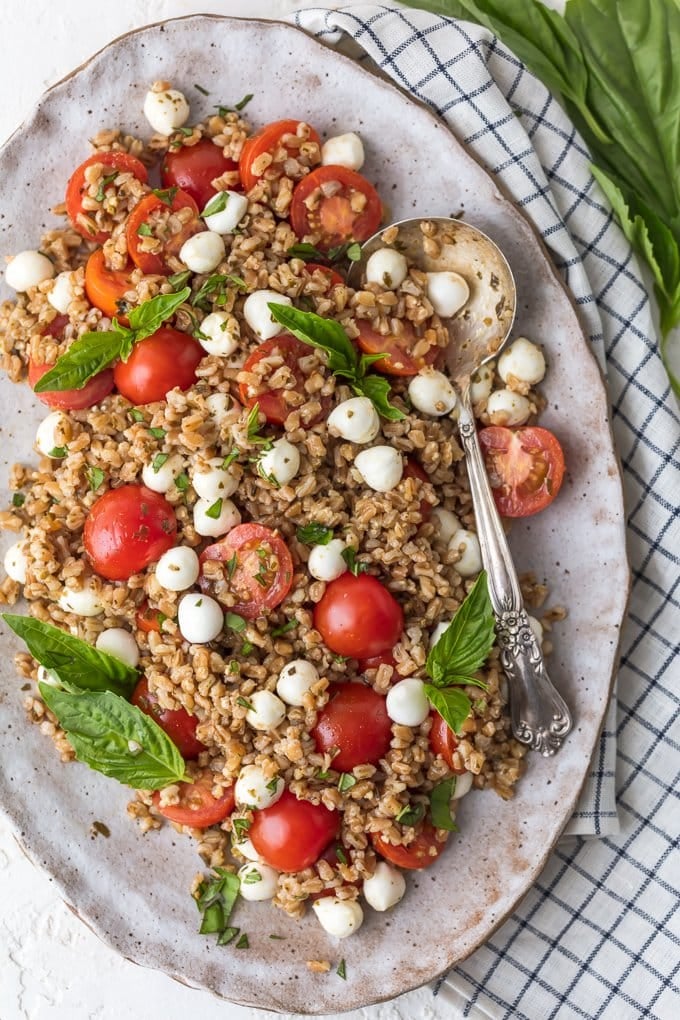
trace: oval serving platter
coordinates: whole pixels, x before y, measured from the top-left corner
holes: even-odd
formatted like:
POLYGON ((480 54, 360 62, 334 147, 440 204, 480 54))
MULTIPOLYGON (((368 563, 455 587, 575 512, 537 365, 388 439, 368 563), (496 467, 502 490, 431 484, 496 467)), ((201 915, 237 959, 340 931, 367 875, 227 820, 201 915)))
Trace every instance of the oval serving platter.
MULTIPOLYGON (((247 114, 253 126, 292 116, 310 121, 323 136, 357 129, 366 143, 365 175, 375 183, 392 217, 460 214, 495 239, 507 256, 519 285, 515 335, 525 334, 543 344, 550 367, 543 389, 548 401, 541 421, 563 440, 569 472, 558 500, 548 512, 513 526, 511 542, 519 572, 532 571, 550 586, 550 603, 568 606, 569 616, 554 629, 550 674, 574 712, 575 728, 556 759, 534 756, 512 802, 504 802, 490 791, 467 797, 458 815, 460 829, 434 868, 409 876, 406 899, 389 915, 368 912, 362 931, 341 945, 322 931, 313 916, 297 923, 265 904, 239 903, 236 923, 249 934, 250 952, 242 954, 197 934, 197 912, 188 888, 201 863, 189 838, 179 837, 169 826, 143 838, 125 813, 128 791, 79 764, 61 766, 51 742, 25 720, 20 687, 11 659, 19 644, 5 632, 0 639, 0 801, 28 855, 52 875, 67 903, 108 943, 129 959, 241 1004, 301 1013, 342 1011, 392 997, 434 978, 470 954, 501 924, 535 880, 575 805, 608 703, 628 585, 620 478, 612 444, 604 387, 570 301, 530 226, 439 120, 390 85, 287 24, 193 15, 123 35, 48 92, 0 154, 0 255, 34 246, 43 230, 58 223, 47 210, 61 200, 69 173, 88 153, 87 137, 106 125, 147 136, 141 105, 149 83, 165 77, 190 97, 194 119, 254 92, 247 114), (347 981, 308 971, 307 959, 346 960, 347 981), (267 88, 253 71, 263 51, 268 54, 267 88), (110 838, 92 838, 93 822, 104 822, 110 838), (208 97, 195 90, 196 70, 208 97)), ((1 379, 2 505, 7 505, 8 470, 14 461, 28 462, 42 407, 28 390, 1 379)))

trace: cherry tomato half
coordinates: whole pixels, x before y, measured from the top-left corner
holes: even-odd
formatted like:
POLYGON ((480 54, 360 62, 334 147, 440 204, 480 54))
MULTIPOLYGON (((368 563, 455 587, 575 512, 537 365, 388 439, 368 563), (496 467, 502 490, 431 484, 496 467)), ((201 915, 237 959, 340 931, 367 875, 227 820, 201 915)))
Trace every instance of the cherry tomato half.
POLYGON ((354 575, 348 572, 328 584, 323 596, 314 608, 314 626, 320 633, 328 649, 340 655, 361 659, 368 658, 392 649, 401 636, 403 625, 403 613, 401 607, 384 585, 373 576, 366 574, 354 575))
MULTIPOLYGON (((248 192, 266 172, 267 179, 275 179, 283 174, 285 159, 291 156, 296 157, 300 147, 294 143, 285 145, 281 140, 287 135, 296 135, 300 120, 286 119, 268 124, 244 143, 239 163, 239 169, 243 186, 248 192), (253 169, 256 159, 267 153, 273 157, 273 161, 263 170, 258 173, 253 169)), ((309 130, 308 141, 320 144, 320 139, 316 131, 308 125, 309 130)))
POLYGON ((158 610, 152 609, 146 601, 137 608, 135 619, 136 625, 138 629, 145 633, 149 633, 153 632, 158 633, 161 631, 161 615, 158 610))
POLYGON ((108 491, 95 502, 86 519, 83 535, 85 550, 96 572, 108 580, 123 580, 142 570, 175 544, 177 524, 173 508, 162 496, 141 485, 131 484, 108 491))
POLYGON ((301 180, 294 189, 290 210, 290 222, 295 233, 300 240, 311 234, 318 248, 324 251, 331 247, 353 241, 364 242, 378 230, 382 217, 382 208, 380 199, 373 185, 360 174, 345 167, 329 165, 316 168, 301 180), (307 203, 313 193, 318 191, 318 202, 311 209, 307 203), (334 192, 326 196, 323 192, 336 185, 334 192), (357 211, 360 202, 364 206, 357 211))
POLYGON ((276 531, 256 523, 246 523, 237 526, 218 542, 207 547, 200 556, 201 572, 199 583, 202 590, 228 606, 229 610, 248 619, 254 619, 262 614, 263 610, 273 608, 280 604, 287 595, 293 581, 293 565, 290 553, 285 543, 276 531), (225 564, 218 573, 212 567, 209 576, 205 574, 205 563, 209 562, 225 564), (235 604, 229 605, 230 599, 236 599, 235 604))
POLYGON ((193 783, 179 782, 179 801, 176 805, 160 806, 160 790, 154 793, 152 799, 158 811, 171 821, 196 828, 206 828, 224 820, 234 810, 235 800, 233 787, 229 787, 219 798, 215 798, 212 793, 214 778, 210 770, 205 770, 198 775, 193 783))
POLYGON ((126 152, 112 151, 95 153, 78 166, 68 181, 65 200, 68 215, 74 228, 86 239, 101 245, 110 237, 110 231, 98 230, 92 225, 92 211, 82 209, 84 193, 90 189, 85 177, 86 171, 90 166, 100 164, 104 169, 104 176, 108 176, 113 171, 131 173, 142 183, 147 183, 147 172, 145 166, 135 157, 126 152))
MULTIPOLYGON (((424 484, 430 481, 429 477, 422 467, 414 457, 408 457, 403 472, 403 477, 408 478, 415 478, 424 484)), ((432 513, 433 505, 423 498, 419 504, 419 511, 423 521, 427 521, 432 513)))
POLYGON ((332 684, 329 688, 329 701, 319 712, 316 725, 311 732, 316 744, 317 751, 323 753, 335 748, 339 749, 332 762, 333 769, 343 772, 349 772, 357 765, 376 764, 389 750, 392 733, 392 723, 387 713, 385 697, 362 683, 345 683, 332 684))
POLYGON ((430 822, 425 822, 417 833, 413 841, 407 846, 390 844, 378 833, 371 833, 371 840, 377 852, 386 859, 397 866, 409 870, 421 870, 433 864, 444 848, 446 842, 440 842, 437 837, 436 831, 430 822))
MULTIPOLYGON (((161 164, 161 177, 163 188, 178 187, 196 202, 199 209, 203 210, 208 202, 217 192, 211 182, 224 174, 238 171, 238 164, 224 155, 221 147, 215 144, 209 139, 203 138, 197 144, 168 151, 161 164)), ((228 190, 241 190, 239 183, 228 186, 228 190)))
POLYGON ((458 738, 441 715, 434 710, 431 714, 432 724, 429 735, 429 741, 433 752, 440 755, 455 774, 463 774, 466 770, 464 766, 459 767, 455 765, 453 755, 458 745, 458 738))
MULTIPOLYGON (((333 840, 324 851, 321 855, 317 863, 324 859, 332 868, 337 870, 339 865, 344 864, 350 864, 352 860, 351 852, 347 846, 338 840, 333 840)), ((321 898, 335 895, 337 891, 333 888, 329 888, 316 893, 310 894, 310 900, 314 901, 321 898)), ((360 883, 354 881, 344 884, 355 887, 360 883)))
POLYGON ((127 325, 128 321, 125 315, 124 295, 127 291, 135 290, 130 278, 131 271, 134 267, 130 265, 124 270, 113 270, 108 268, 105 261, 103 249, 97 249, 88 259, 85 270, 85 290, 88 299, 93 306, 100 309, 105 315, 111 318, 116 317, 123 325, 127 325))
POLYGON ((142 405, 164 399, 167 393, 176 388, 186 390, 196 381, 196 369, 205 353, 198 342, 188 334, 163 325, 159 330, 135 345, 127 361, 118 361, 113 369, 115 384, 119 392, 135 405, 142 405))
MULTIPOLYGON (((241 402, 249 409, 257 403, 260 411, 265 414, 268 422, 279 425, 283 424, 295 405, 285 400, 285 393, 293 391, 298 395, 301 404, 310 398, 304 391, 305 375, 300 366, 300 358, 308 357, 313 349, 290 335, 281 335, 263 342, 249 355, 243 366, 243 372, 255 372, 259 363, 265 359, 272 359, 271 368, 267 374, 278 372, 284 364, 288 369, 294 381, 281 387, 268 389, 263 381, 261 393, 247 383, 241 383, 239 387, 241 402)), ((319 415, 306 424, 313 424, 326 414, 330 406, 330 398, 321 397, 320 402, 322 406, 319 415)))
MULTIPOLYGON (((78 410, 90 407, 98 403, 112 391, 114 386, 114 377, 112 369, 106 369, 90 379, 81 389, 54 391, 47 391, 35 394, 40 401, 52 408, 68 410, 78 410)), ((28 381, 33 389, 39 379, 54 366, 43 364, 38 364, 30 359, 28 370, 28 381)))
POLYGON ((545 509, 556 497, 562 484, 565 468, 564 456, 559 441, 549 430, 534 426, 511 428, 499 426, 491 426, 480 430, 479 437, 494 498, 500 514, 507 517, 525 517, 545 509))
POLYGON ((166 261, 169 255, 177 255, 185 241, 193 234, 202 229, 198 208, 194 199, 183 191, 178 190, 169 204, 153 193, 145 196, 132 210, 128 218, 126 229, 126 238, 129 255, 134 263, 146 274, 154 274, 167 275, 172 271, 166 261), (178 211, 182 209, 189 209, 193 215, 174 233, 168 233, 165 227, 157 234, 160 214, 178 211), (143 245, 145 238, 151 235, 159 239, 161 246, 158 252, 146 251, 143 245))
MULTIPOLYGON (((396 668, 396 660, 391 649, 377 655, 361 659, 358 663, 359 671, 363 673, 368 670, 376 670, 383 664, 396 668)), ((393 680, 397 680, 402 679, 397 675, 393 673, 393 680)))
POLYGON ((298 799, 289 790, 285 790, 279 800, 267 808, 255 811, 248 834, 258 854, 271 866, 282 872, 296 872, 308 867, 317 861, 328 844, 337 836, 340 826, 339 814, 326 808, 323 804, 315 805, 308 801, 298 799))
POLYGON ((189 713, 183 708, 175 710, 164 709, 160 706, 158 696, 150 691, 146 677, 142 677, 138 682, 131 697, 131 703, 139 708, 159 725, 174 743, 185 760, 191 760, 197 758, 200 752, 205 750, 205 746, 196 736, 197 718, 189 713))
POLYGON ((424 367, 435 363, 439 357, 442 349, 432 345, 423 357, 414 357, 411 353, 418 340, 412 326, 407 322, 403 322, 403 330, 399 336, 391 334, 384 336, 374 330, 363 320, 356 320, 359 331, 357 342, 362 351, 367 354, 387 353, 388 357, 376 361, 371 368, 386 374, 401 376, 414 376, 424 367))
POLYGON ((328 266, 322 265, 318 263, 306 263, 305 267, 308 273, 312 274, 318 271, 328 278, 329 286, 343 285, 345 281, 341 275, 335 270, 328 266))

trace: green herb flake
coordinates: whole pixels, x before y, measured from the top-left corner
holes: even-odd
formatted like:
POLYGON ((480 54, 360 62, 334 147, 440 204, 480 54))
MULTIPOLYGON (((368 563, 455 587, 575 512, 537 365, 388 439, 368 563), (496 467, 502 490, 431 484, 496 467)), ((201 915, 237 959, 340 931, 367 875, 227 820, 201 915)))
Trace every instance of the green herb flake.
POLYGON ((223 502, 223 498, 218 498, 209 508, 205 510, 205 516, 215 520, 219 519, 222 512, 223 502))
POLYGON ((247 625, 246 620, 241 616, 235 613, 229 611, 225 613, 225 625, 226 627, 239 633, 244 631, 247 625))
POLYGON ((236 704, 243 708, 250 711, 255 711, 253 704, 247 699, 239 695, 236 699, 236 704))
POLYGON ((230 580, 233 576, 235 571, 238 563, 238 557, 236 552, 234 552, 230 559, 226 561, 227 573, 230 580))
POLYGON ((200 84, 194 83, 194 88, 203 95, 206 96, 210 95, 210 92, 202 86, 200 84))
POLYGON ((333 538, 334 533, 333 529, 316 522, 310 522, 308 525, 299 526, 296 530, 296 537, 302 543, 308 545, 327 545, 333 538))
POLYGON ((228 926, 222 931, 217 940, 217 945, 221 946, 229 944, 238 935, 240 930, 238 927, 228 926))
POLYGON ((62 446, 60 447, 55 447, 49 452, 48 456, 53 459, 61 459, 65 458, 68 454, 68 446, 62 446))
POLYGON ((228 191, 218 191, 209 201, 203 210, 201 214, 203 218, 210 216, 215 215, 223 211, 227 208, 230 197, 228 191))
POLYGON ((328 780, 330 777, 330 772, 324 769, 318 771, 315 778, 322 780, 328 780))
POLYGON ((250 868, 246 874, 243 880, 244 884, 255 884, 262 881, 262 876, 260 872, 255 868, 250 868))
POLYGON ((336 973, 338 976, 344 980, 346 980, 346 963, 344 957, 340 962, 337 968, 336 973))
POLYGON ((155 456, 151 466, 154 473, 158 473, 163 465, 167 462, 169 458, 169 454, 164 453, 160 453, 155 456))
POLYGON ((175 487, 181 492, 185 492, 189 489, 190 481, 188 475, 184 472, 182 472, 174 479, 175 487))
POLYGON ((96 492, 104 482, 106 476, 104 471, 100 468, 96 466, 92 466, 86 469, 86 474, 90 489, 92 492, 96 492))
MULTIPOLYGON (((179 189, 176 186, 164 189, 152 189, 152 193, 164 204, 171 207, 179 189)), ((181 276, 185 274, 175 274, 181 276)))
POLYGON ((297 628, 298 624, 297 620, 293 619, 288 621, 284 624, 272 629, 269 634, 273 639, 284 635, 297 628))
POLYGON ((270 934, 268 937, 272 940, 278 940, 285 941, 286 937, 278 935, 279 934, 270 934))
POLYGON ((249 942, 247 934, 243 933, 239 938, 236 944, 235 949, 249 949, 249 942))
POLYGON ((253 649, 253 644, 247 640, 243 640, 241 647, 241 651, 243 655, 248 655, 253 649))
POLYGON ((425 808, 422 804, 418 803, 413 806, 407 804, 400 810, 395 819, 397 823, 407 826, 415 826, 424 816, 425 812, 425 808))
POLYGON ((181 127, 177 130, 182 136, 186 137, 190 137, 194 134, 194 129, 190 127, 181 127))
POLYGON ((457 780, 455 775, 438 783, 433 789, 430 796, 430 812, 432 823, 435 828, 451 831, 457 831, 455 819, 451 810, 451 803, 457 780))
POLYGON ((279 785, 279 777, 275 777, 266 784, 266 788, 272 795, 276 793, 278 789, 279 785))
POLYGON ((344 793, 356 786, 357 780, 351 773, 341 773, 338 782, 338 788, 339 792, 344 793))
POLYGON ((230 660, 229 667, 229 674, 237 674, 240 670, 240 666, 237 660, 230 660))
POLYGON ((143 221, 137 229, 137 235, 146 237, 153 236, 153 232, 149 224, 143 221))
POLYGON ((225 945, 232 941, 240 930, 228 924, 239 894, 240 882, 238 876, 220 867, 215 867, 213 876, 204 880, 198 887, 196 900, 198 909, 202 916, 202 921, 199 930, 199 934, 218 934, 217 945, 225 945))
POLYGON ((170 275, 167 279, 173 290, 175 292, 185 287, 191 278, 192 274, 190 270, 186 270, 170 275))
POLYGON ((240 450, 235 446, 224 458, 220 468, 223 470, 228 470, 232 463, 237 460, 240 455, 240 450))
POLYGON ((156 439, 164 439, 166 435, 166 431, 162 428, 157 427, 153 427, 148 429, 149 434, 156 439))
POLYGON ((105 197, 105 189, 115 180, 118 175, 118 170, 114 170, 112 173, 102 176, 99 181, 97 193, 94 200, 100 203, 104 201, 105 197))
POLYGON ((252 823, 250 819, 241 817, 232 819, 232 829, 237 838, 237 842, 243 841, 246 837, 252 823))
POLYGON ((138 408, 131 408, 128 412, 129 418, 135 423, 143 422, 145 420, 144 415, 138 408))
POLYGON ((368 568, 366 564, 357 560, 357 552, 353 547, 347 546, 341 553, 342 558, 347 565, 348 569, 354 576, 358 576, 362 573, 366 572, 368 568))
POLYGON ((259 404, 255 403, 249 411, 246 421, 246 434, 248 442, 253 445, 262 445, 265 450, 271 449, 273 445, 272 441, 259 433, 259 404))
POLYGON ((12 497, 12 505, 16 508, 20 508, 24 505, 26 498, 25 494, 20 492, 15 492, 12 497))
POLYGON ((336 857, 338 861, 344 865, 347 865, 348 862, 347 857, 342 846, 338 845, 336 848, 336 857))

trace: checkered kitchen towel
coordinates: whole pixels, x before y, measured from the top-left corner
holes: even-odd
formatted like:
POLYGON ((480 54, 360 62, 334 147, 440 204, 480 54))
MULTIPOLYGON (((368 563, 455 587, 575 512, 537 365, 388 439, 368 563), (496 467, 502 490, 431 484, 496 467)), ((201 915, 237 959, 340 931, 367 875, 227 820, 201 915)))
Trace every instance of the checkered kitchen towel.
POLYGON ((348 44, 435 111, 511 193, 540 232, 575 299, 594 352, 607 374, 616 444, 623 464, 633 591, 623 635, 617 704, 612 705, 583 796, 563 838, 539 880, 512 918, 477 953, 450 974, 441 991, 467 1016, 522 1018, 680 1018, 680 924, 676 891, 680 869, 677 846, 680 818, 678 771, 680 679, 678 586, 680 577, 680 418, 660 360, 649 301, 636 261, 588 169, 589 155, 564 112, 538 80, 486 29, 419 11, 355 4, 340 10, 303 10, 296 15, 296 24, 328 42, 348 44))

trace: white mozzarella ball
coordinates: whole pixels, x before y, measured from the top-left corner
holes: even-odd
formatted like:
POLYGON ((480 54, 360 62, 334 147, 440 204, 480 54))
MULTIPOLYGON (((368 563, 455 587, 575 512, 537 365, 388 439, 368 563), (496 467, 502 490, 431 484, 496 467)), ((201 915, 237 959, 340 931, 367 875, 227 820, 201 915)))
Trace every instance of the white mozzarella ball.
POLYGON ((401 285, 408 275, 408 264, 404 255, 392 248, 382 248, 374 252, 366 262, 365 277, 367 282, 380 284, 390 289, 395 290, 401 285))
POLYGON ((210 230, 222 235, 232 233, 248 210, 248 200, 244 195, 237 192, 225 190, 220 192, 209 201, 202 213, 206 225, 210 230), (226 203, 220 211, 212 213, 208 212, 211 206, 222 205, 225 201, 221 196, 226 196, 226 203))
POLYGON ((54 450, 64 448, 72 433, 70 421, 62 411, 51 411, 37 427, 35 445, 39 452, 45 456, 51 456, 54 450))
POLYGON ((224 624, 224 616, 222 608, 216 600, 200 593, 192 593, 183 596, 179 602, 178 611, 178 625, 182 637, 191 644, 203 644, 214 640, 222 632, 224 624))
POLYGON ((300 467, 300 454, 297 448, 283 437, 273 442, 271 449, 264 451, 258 460, 258 471, 262 476, 275 479, 279 486, 284 486, 290 483, 297 474, 300 467))
POLYGON ((27 544, 25 540, 20 540, 9 547, 5 553, 4 558, 4 568, 6 573, 10 579, 21 584, 26 584, 27 566, 27 561, 26 550, 27 544))
POLYGON ((283 327, 274 320, 268 307, 269 303, 283 304, 287 306, 292 306, 292 302, 289 297, 270 290, 258 290, 249 295, 246 299, 243 306, 243 315, 248 325, 260 339, 265 340, 272 338, 283 331, 283 327))
POLYGON ((239 475, 238 471, 233 464, 223 469, 223 458, 217 457, 200 464, 192 474, 192 484, 198 496, 204 499, 214 500, 220 497, 229 497, 235 492, 238 486, 239 475))
POLYGON ((66 271, 57 275, 52 288, 47 295, 47 300, 56 310, 62 314, 66 314, 71 303, 75 296, 72 279, 72 275, 70 271, 66 271))
POLYGON ((523 424, 527 421, 531 413, 531 404, 525 396, 507 389, 501 389, 495 391, 489 396, 486 409, 490 422, 495 425, 506 426, 515 426, 523 424))
POLYGON ((274 729, 284 720, 286 712, 286 706, 278 696, 267 690, 258 690, 248 697, 252 707, 246 712, 246 722, 255 729, 263 731, 274 729))
POLYGON ((382 492, 388 492, 398 485, 403 475, 403 460, 401 455, 394 447, 381 445, 360 452, 354 460, 354 464, 366 485, 375 491, 382 492))
POLYGON ((546 365, 543 353, 539 347, 524 337, 520 337, 513 342, 501 355, 498 362, 498 372, 503 381, 507 382, 513 377, 524 384, 535 385, 545 377, 546 365))
POLYGON ((236 319, 224 312, 219 311, 209 314, 200 324, 198 341, 203 349, 210 355, 227 357, 233 354, 238 349, 240 341, 240 333, 236 319))
POLYGON ((178 90, 169 88, 162 91, 156 91, 150 90, 145 97, 143 108, 144 115, 155 133, 167 136, 183 126, 189 118, 190 108, 185 96, 178 90))
POLYGON ((338 938, 345 938, 358 931, 364 920, 363 910, 357 901, 343 900, 329 896, 324 896, 312 903, 312 908, 319 922, 326 932, 338 938))
POLYGON ((262 861, 245 863, 238 871, 240 882, 239 892, 242 899, 249 901, 262 901, 272 899, 276 894, 278 883, 279 872, 262 861))
POLYGON ((309 661, 302 659, 289 661, 280 672, 276 688, 278 695, 286 704, 297 707, 303 706, 304 696, 319 679, 319 674, 315 666, 309 661))
POLYGON ((470 400, 473 405, 487 401, 492 389, 494 374, 494 363, 489 363, 481 366, 471 379, 470 392, 470 400))
POLYGON ((266 775, 264 771, 260 766, 252 764, 242 768, 235 784, 234 793, 236 804, 241 807, 250 807, 258 809, 263 809, 270 806, 278 801, 285 790, 285 782, 280 776, 270 779, 266 775))
POLYGON ((321 165, 330 165, 343 166, 356 171, 360 170, 363 165, 365 156, 362 141, 356 132, 349 132, 328 139, 321 147, 321 165))
POLYGON ((233 843, 233 847, 245 858, 250 861, 260 861, 261 857, 256 850, 250 838, 246 837, 245 839, 233 843))
POLYGON ((93 617, 104 613, 104 606, 98 593, 90 582, 80 590, 64 589, 58 600, 58 605, 64 610, 82 617, 93 617))
POLYGON ((450 539, 461 527, 459 520, 452 512, 442 507, 434 507, 431 512, 431 521, 434 523, 437 530, 437 538, 442 542, 448 544, 450 539))
POLYGON ((434 647, 451 624, 452 620, 444 621, 437 624, 432 633, 429 640, 429 646, 430 648, 434 647))
POLYGON ((348 441, 360 444, 372 442, 380 432, 380 421, 378 413, 373 403, 368 397, 360 396, 345 400, 335 407, 329 415, 327 421, 328 429, 331 435, 338 436, 348 441))
POLYGON ((466 280, 458 273, 451 271, 427 272, 427 296, 436 314, 443 318, 449 318, 455 315, 468 301, 470 292, 466 280))
POLYGON ((160 586, 169 591, 185 591, 196 583, 200 572, 199 559, 195 551, 187 546, 176 546, 163 553, 158 562, 155 569, 156 580, 160 586))
POLYGON ((433 369, 428 368, 422 370, 412 378, 408 388, 409 397, 414 407, 423 413, 434 416, 439 416, 450 413, 456 407, 457 397, 449 379, 442 373, 433 369))
POLYGON ((180 260, 193 272, 199 274, 204 274, 213 272, 225 258, 225 247, 223 239, 220 234, 208 230, 194 234, 185 241, 180 250, 179 255, 180 260))
POLYGON ((426 696, 424 683, 419 678, 407 678, 398 682, 389 688, 386 698, 386 708, 389 718, 397 724, 411 727, 418 726, 427 718, 430 708, 428 700, 426 696))
POLYGON ((46 256, 35 250, 27 250, 17 254, 6 267, 5 274, 5 282, 17 292, 23 292, 45 281, 53 278, 55 272, 53 264, 46 256))
POLYGON ((481 551, 478 536, 474 533, 465 529, 461 529, 452 536, 448 546, 449 551, 460 551, 460 557, 455 564, 455 568, 460 576, 466 578, 474 576, 480 572, 482 567, 481 551))
POLYGON ((142 473, 142 480, 145 486, 155 492, 164 494, 174 489, 175 485, 175 479, 183 472, 184 462, 181 456, 177 454, 172 454, 162 463, 154 467, 154 461, 143 466, 142 473))
POLYGON ((206 499, 199 499, 193 507, 193 523, 197 534, 206 537, 219 537, 225 535, 241 522, 241 514, 231 499, 220 497, 216 500, 206 499))
POLYGON ((462 774, 455 777, 455 783, 452 795, 452 800, 460 799, 470 791, 473 785, 473 777, 472 773, 467 771, 462 774))
POLYGON ((211 416, 218 425, 222 423, 229 413, 233 405, 232 397, 227 393, 223 392, 216 392, 207 397, 205 401, 208 410, 211 416))
POLYGON ((377 911, 385 911, 396 905, 404 896, 406 889, 405 879, 401 871, 384 861, 379 861, 372 876, 364 880, 363 889, 363 895, 370 906, 377 911))
POLYGON ((132 668, 136 668, 139 662, 140 654, 138 646, 131 633, 122 628, 109 628, 98 635, 95 646, 98 650, 106 653, 120 660, 132 668))
POLYGON ((333 580, 345 573, 347 569, 347 564, 343 558, 342 554, 347 545, 340 539, 333 539, 326 545, 317 545, 311 549, 307 565, 309 573, 316 579, 328 582, 333 580))
POLYGON ((544 629, 542 624, 538 619, 533 616, 528 614, 528 619, 530 628, 540 648, 543 640, 543 631, 544 629))

